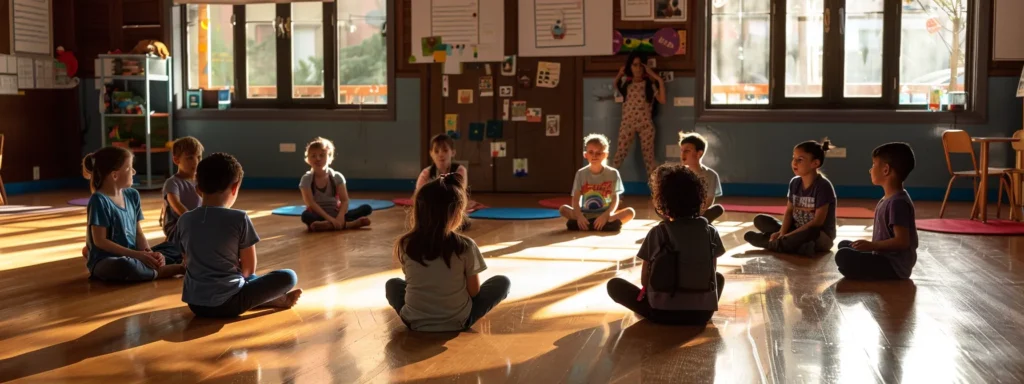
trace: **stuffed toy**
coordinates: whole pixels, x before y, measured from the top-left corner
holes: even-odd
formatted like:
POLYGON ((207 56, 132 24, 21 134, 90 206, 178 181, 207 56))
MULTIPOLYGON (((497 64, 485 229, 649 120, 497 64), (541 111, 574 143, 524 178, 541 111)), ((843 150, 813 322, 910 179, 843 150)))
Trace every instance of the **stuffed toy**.
POLYGON ((153 54, 158 56, 162 59, 166 59, 170 54, 168 49, 165 44, 157 40, 141 40, 132 50, 130 53, 135 54, 153 54))

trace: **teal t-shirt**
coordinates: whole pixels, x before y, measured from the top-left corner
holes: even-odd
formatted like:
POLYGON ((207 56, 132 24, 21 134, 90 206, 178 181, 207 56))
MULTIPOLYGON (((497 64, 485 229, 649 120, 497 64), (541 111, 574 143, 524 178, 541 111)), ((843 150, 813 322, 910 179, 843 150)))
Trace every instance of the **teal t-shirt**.
POLYGON ((89 249, 89 256, 87 262, 87 268, 91 271, 100 260, 110 257, 126 256, 112 254, 95 246, 92 237, 91 226, 107 227, 107 238, 116 244, 132 250, 136 250, 137 223, 144 219, 141 208, 141 200, 139 192, 133 188, 123 189, 124 208, 117 205, 105 194, 97 192, 92 195, 87 206, 87 245, 89 249))

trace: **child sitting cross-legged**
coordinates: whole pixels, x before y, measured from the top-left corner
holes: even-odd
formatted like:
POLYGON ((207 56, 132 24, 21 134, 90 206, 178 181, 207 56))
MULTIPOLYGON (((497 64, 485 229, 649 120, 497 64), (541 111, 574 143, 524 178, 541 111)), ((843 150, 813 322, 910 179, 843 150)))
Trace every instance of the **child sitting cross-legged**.
POLYGON ((624 192, 624 187, 618 170, 607 165, 609 142, 606 136, 599 134, 590 134, 584 138, 585 148, 584 156, 590 164, 577 171, 573 187, 571 205, 564 205, 558 210, 562 217, 568 220, 566 224, 569 230, 581 230, 616 231, 635 217, 636 211, 631 208, 618 209, 620 201, 620 194, 624 192))
POLYGON ((196 173, 197 187, 204 195, 202 206, 182 214, 177 223, 177 235, 183 248, 186 271, 183 287, 182 299, 198 317, 235 317, 253 308, 260 307, 290 308, 296 303, 302 293, 301 289, 291 290, 297 284, 297 275, 291 270, 286 269, 273 271, 261 276, 255 274, 257 263, 255 244, 260 241, 252 222, 245 211, 231 209, 237 198, 243 174, 242 167, 233 156, 222 153, 215 153, 199 163, 196 173))
POLYGON ((299 185, 306 208, 300 218, 310 231, 326 231, 358 228, 370 225, 370 220, 368 216, 372 213, 372 207, 364 204, 349 211, 349 197, 344 176, 329 167, 333 160, 335 148, 333 142, 319 136, 306 146, 306 161, 311 167, 310 171, 303 175, 299 185))
POLYGON ((691 170, 679 164, 666 164, 658 167, 651 176, 650 183, 653 203, 658 214, 666 219, 648 232, 637 255, 642 261, 641 279, 642 287, 638 287, 621 278, 612 278, 607 285, 608 295, 616 302, 655 323, 686 325, 701 325, 707 323, 718 308, 718 302, 724 287, 724 276, 716 271, 718 258, 726 252, 717 230, 700 214, 706 194, 701 178, 691 170))

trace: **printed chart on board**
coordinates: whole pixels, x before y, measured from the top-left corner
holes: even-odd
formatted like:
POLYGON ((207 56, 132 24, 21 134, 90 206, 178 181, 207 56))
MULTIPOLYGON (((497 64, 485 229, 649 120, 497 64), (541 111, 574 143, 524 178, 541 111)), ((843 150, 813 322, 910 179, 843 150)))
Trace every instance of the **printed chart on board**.
POLYGON ((417 0, 412 2, 411 52, 408 59, 410 63, 443 63, 502 61, 504 53, 504 19, 503 0, 417 0))
POLYGON ((613 0, 519 0, 518 5, 518 21, 519 31, 517 56, 524 57, 598 56, 615 54, 612 49, 613 0))
POLYGON ((585 45, 584 0, 556 0, 535 3, 534 14, 535 46, 547 48, 552 47, 579 47, 585 45))

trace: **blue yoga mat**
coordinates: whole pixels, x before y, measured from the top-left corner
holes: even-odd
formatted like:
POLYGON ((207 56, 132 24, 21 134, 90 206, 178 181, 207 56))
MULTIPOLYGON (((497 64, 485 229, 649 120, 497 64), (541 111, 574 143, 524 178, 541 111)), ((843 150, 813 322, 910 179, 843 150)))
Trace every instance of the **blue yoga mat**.
POLYGON ((484 208, 471 213, 469 217, 475 219, 515 220, 530 220, 555 218, 559 217, 559 212, 555 209, 533 208, 484 208))
MULTIPOLYGON (((393 207, 395 205, 392 201, 379 200, 351 199, 349 202, 349 206, 350 210, 365 204, 370 206, 374 211, 381 210, 393 207)), ((272 214, 276 215, 293 216, 301 216, 302 212, 307 208, 303 205, 299 205, 297 206, 290 206, 280 207, 272 211, 272 214)))

